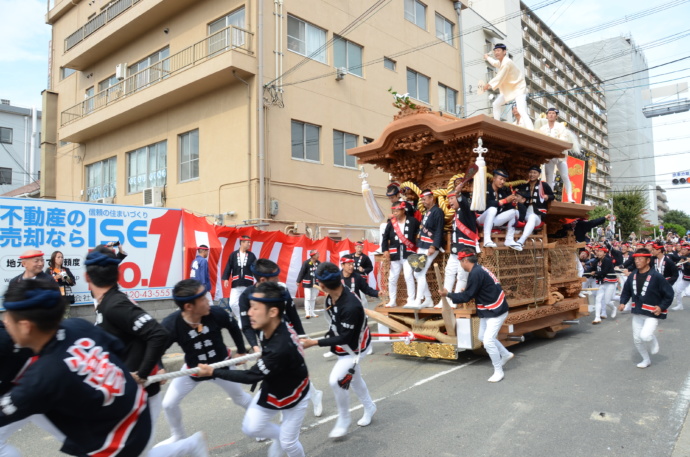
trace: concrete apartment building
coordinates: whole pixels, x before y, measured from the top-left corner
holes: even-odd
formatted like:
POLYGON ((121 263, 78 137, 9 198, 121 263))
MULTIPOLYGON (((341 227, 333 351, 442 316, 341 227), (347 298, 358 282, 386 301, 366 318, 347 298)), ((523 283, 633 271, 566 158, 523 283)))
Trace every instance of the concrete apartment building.
POLYGON ((34 108, 26 108, 11 105, 10 100, 2 99, 0 103, 0 195, 10 193, 29 185, 40 179, 40 166, 41 152, 40 148, 41 136, 40 132, 41 118, 41 111, 34 108))
MULTIPOLYGON (((456 4, 450 0, 385 2, 325 0, 321 1, 171 0, 56 0, 46 15, 53 34, 49 89, 44 94, 44 168, 57 179, 42 180, 42 196, 64 200, 111 202, 138 206, 144 203, 185 208, 201 214, 222 216, 216 219, 232 226, 247 220, 269 222, 274 230, 291 226, 314 235, 315 226, 372 226, 361 196, 361 182, 354 158, 345 151, 379 136, 395 113, 390 87, 435 110, 456 114, 460 103, 461 76, 456 4)), ((388 175, 368 168, 369 180, 384 210, 388 202, 384 195, 388 175)), ((346 229, 337 236, 350 236, 346 229)))
MULTIPOLYGON (((491 113, 491 103, 488 94, 477 94, 477 81, 489 81, 497 71, 483 59, 483 54, 492 50, 493 45, 500 42, 506 44, 514 62, 524 73, 528 86, 528 107, 531 119, 535 120, 551 106, 560 110, 560 121, 566 121, 569 128, 579 136, 582 149, 596 169, 596 173, 589 173, 585 201, 597 205, 609 203, 611 183, 609 172, 608 131, 604 97, 601 92, 601 80, 538 16, 519 0, 495 0, 491 2, 476 2, 470 10, 463 11, 463 29, 468 33, 464 38, 466 52, 465 66, 468 113, 491 113), (500 22, 494 18, 503 18, 500 22)), ((513 121, 510 110, 507 105, 502 112, 502 119, 513 121)))
POLYGON ((635 72, 632 76, 614 80, 606 84, 604 92, 607 102, 607 115, 609 130, 610 155, 613 166, 611 170, 611 184, 614 191, 636 186, 645 186, 648 191, 648 211, 645 217, 653 225, 658 224, 660 215, 658 210, 655 173, 652 120, 645 117, 642 110, 645 104, 642 94, 649 82, 648 67, 645 55, 635 44, 631 38, 621 36, 579 46, 573 49, 583 60, 590 62, 590 67, 601 77, 605 79, 635 72))

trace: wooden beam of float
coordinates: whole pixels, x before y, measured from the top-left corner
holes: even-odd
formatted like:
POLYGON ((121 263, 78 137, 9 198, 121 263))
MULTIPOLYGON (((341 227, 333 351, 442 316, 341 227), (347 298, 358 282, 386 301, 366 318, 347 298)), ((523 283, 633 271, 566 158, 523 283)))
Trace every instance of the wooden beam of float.
POLYGON ((466 170, 477 159, 472 150, 480 137, 488 151, 484 156, 489 172, 497 167, 509 171, 512 180, 526 179, 529 166, 542 165, 551 159, 563 156, 563 151, 571 148, 571 144, 527 129, 496 120, 483 114, 465 119, 460 119, 441 113, 420 109, 416 110, 402 110, 374 142, 348 150, 348 154, 355 155, 362 164, 370 164, 391 174, 399 181, 413 181, 422 188, 446 188, 451 177, 466 170))

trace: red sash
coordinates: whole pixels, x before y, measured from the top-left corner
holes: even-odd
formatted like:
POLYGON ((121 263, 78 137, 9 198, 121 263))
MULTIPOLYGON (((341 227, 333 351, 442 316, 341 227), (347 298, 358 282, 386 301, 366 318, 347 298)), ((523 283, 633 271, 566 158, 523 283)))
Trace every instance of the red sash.
POLYGON ((467 226, 462 223, 456 213, 455 220, 455 224, 458 229, 469 239, 475 242, 479 240, 479 236, 476 232, 472 232, 467 226))
POLYGON ((396 218, 392 218, 391 221, 392 226, 400 241, 406 246, 409 251, 413 252, 417 252, 417 246, 406 238, 403 234, 400 228, 396 218))

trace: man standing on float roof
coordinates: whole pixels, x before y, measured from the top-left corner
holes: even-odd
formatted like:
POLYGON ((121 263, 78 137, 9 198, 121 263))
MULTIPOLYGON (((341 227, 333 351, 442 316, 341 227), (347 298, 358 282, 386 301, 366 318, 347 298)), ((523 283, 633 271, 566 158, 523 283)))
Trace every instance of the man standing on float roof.
POLYGON ((495 58, 490 57, 488 54, 484 54, 484 59, 499 70, 495 77, 490 80, 484 87, 484 90, 495 89, 499 90, 500 94, 494 101, 492 105, 494 119, 501 120, 501 107, 506 103, 514 100, 517 109, 525 127, 531 130, 535 129, 529 116, 526 101, 526 95, 527 87, 523 73, 507 55, 507 47, 503 44, 499 43, 494 46, 493 51, 495 58))

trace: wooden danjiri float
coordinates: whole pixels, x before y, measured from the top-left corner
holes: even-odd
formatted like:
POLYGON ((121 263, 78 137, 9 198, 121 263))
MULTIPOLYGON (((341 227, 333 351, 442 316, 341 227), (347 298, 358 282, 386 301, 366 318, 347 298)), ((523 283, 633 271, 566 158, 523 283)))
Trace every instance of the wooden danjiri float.
MULTIPOLYGON (((509 171, 513 185, 524 183, 530 166, 544 164, 551 159, 560 157, 573 145, 529 130, 482 115, 461 119, 423 108, 412 109, 408 106, 398 106, 401 110, 376 141, 347 151, 359 159, 360 165, 370 164, 388 173, 398 182, 415 193, 427 188, 433 190, 446 214, 446 229, 445 252, 435 258, 442 274, 450 252, 450 226, 452 214, 445 206, 447 194, 454 188, 454 180, 476 161, 478 155, 472 151, 482 143, 487 150, 484 156, 488 171, 499 168, 509 171)), ((581 292, 582 281, 577 272, 577 250, 583 244, 577 244, 571 231, 566 238, 550 239, 550 235, 563 227, 562 218, 586 218, 591 206, 553 201, 541 229, 535 230, 520 252, 504 246, 505 231, 493 235, 498 248, 482 248, 478 261, 497 276, 507 296, 510 311, 498 337, 506 347, 523 341, 526 333, 548 338, 576 323, 578 318, 587 314, 587 301, 577 295, 581 292)), ((367 310, 368 316, 389 331, 423 334, 434 337, 436 341, 393 342, 394 353, 422 357, 457 359, 459 351, 480 349, 482 344, 478 337, 479 320, 473 300, 446 311, 445 324, 441 309, 425 308, 417 311, 403 308, 407 298, 404 279, 398 281, 397 307, 387 308, 389 262, 381 255, 375 258, 380 263, 379 278, 382 300, 373 311, 367 310)), ((433 264, 428 270, 427 279, 435 303, 441 301, 433 264)), ((389 208, 383 209, 384 214, 390 214, 389 208)))

